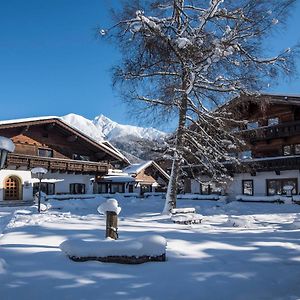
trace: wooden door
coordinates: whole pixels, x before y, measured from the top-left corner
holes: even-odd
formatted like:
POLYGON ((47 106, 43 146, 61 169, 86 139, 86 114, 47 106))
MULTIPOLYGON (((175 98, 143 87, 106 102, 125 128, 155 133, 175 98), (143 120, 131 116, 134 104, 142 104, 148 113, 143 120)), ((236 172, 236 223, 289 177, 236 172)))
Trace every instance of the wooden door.
POLYGON ((4 200, 22 200, 21 193, 21 182, 19 178, 15 176, 10 176, 5 180, 4 187, 4 200))

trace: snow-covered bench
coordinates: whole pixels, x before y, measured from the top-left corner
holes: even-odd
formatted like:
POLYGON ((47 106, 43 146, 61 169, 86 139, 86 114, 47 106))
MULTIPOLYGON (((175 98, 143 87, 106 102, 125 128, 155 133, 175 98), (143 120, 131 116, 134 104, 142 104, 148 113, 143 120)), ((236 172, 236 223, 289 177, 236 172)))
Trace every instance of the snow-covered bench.
POLYGON ((188 208, 173 208, 171 211, 171 212, 173 215, 180 214, 195 213, 196 213, 196 209, 192 207, 188 208))
POLYGON ((186 224, 184 225, 193 224, 197 224, 201 223, 203 216, 199 214, 191 213, 186 213, 182 214, 176 214, 171 217, 171 219, 174 223, 179 224, 186 224))

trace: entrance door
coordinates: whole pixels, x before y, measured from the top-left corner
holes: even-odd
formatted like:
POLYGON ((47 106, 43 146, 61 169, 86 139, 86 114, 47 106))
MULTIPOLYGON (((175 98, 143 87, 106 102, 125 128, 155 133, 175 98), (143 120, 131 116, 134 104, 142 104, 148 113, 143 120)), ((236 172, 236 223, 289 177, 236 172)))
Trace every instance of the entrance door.
POLYGON ((21 191, 21 182, 19 178, 15 176, 11 176, 7 178, 4 183, 4 200, 22 200, 21 191))

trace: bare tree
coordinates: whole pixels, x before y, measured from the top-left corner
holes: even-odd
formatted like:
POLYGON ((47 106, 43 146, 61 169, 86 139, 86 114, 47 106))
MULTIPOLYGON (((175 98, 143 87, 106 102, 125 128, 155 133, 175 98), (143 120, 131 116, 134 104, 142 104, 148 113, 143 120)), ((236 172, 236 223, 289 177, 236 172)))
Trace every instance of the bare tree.
POLYGON ((142 107, 149 116, 162 118, 179 117, 174 143, 171 149, 173 154, 173 163, 164 212, 168 213, 176 204, 177 188, 180 165, 184 164, 190 166, 197 164, 212 180, 223 181, 227 178, 224 161, 236 160, 228 154, 241 143, 230 130, 236 120, 226 108, 219 111, 218 107, 233 97, 243 94, 257 94, 272 83, 283 74, 290 75, 294 72, 294 52, 290 49, 286 49, 274 56, 268 57, 265 50, 265 40, 287 17, 294 0, 209 0, 164 0, 160 1, 131 1, 123 5, 121 12, 114 13, 117 19, 116 25, 107 31, 101 30, 102 35, 107 33, 120 48, 123 55, 122 61, 114 70, 114 82, 121 90, 123 97, 131 103, 131 107, 142 107))

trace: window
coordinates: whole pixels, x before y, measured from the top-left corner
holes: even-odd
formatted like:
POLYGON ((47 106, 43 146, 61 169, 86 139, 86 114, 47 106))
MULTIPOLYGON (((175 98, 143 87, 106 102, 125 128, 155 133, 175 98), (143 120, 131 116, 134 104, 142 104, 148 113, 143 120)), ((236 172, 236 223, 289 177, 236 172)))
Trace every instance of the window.
POLYGON ((298 155, 300 154, 300 144, 295 144, 294 147, 294 153, 298 155))
POLYGON ((77 183, 74 183, 70 184, 70 194, 85 194, 85 184, 77 183))
POLYGON ((286 156, 293 154, 292 153, 292 146, 290 145, 285 145, 287 146, 283 146, 283 155, 286 156))
POLYGON ((128 187, 128 191, 129 193, 133 193, 134 187, 131 183, 128 187))
POLYGON ((200 183, 200 194, 204 195, 217 194, 221 194, 222 189, 217 183, 213 182, 209 183, 200 183))
POLYGON ((279 123, 279 118, 277 117, 273 118, 269 118, 268 121, 268 126, 272 126, 280 124, 279 123))
POLYGON ((74 155, 72 156, 74 160, 89 161, 90 161, 90 157, 85 155, 76 154, 72 154, 74 155))
MULTIPOLYGON (((54 195, 55 193, 55 184, 53 183, 49 183, 41 182, 41 191, 46 194, 49 195, 54 195)), ((38 192, 39 188, 39 183, 34 183, 33 186, 33 195, 34 195, 38 192)))
POLYGON ((149 185, 143 184, 145 185, 141 185, 140 189, 141 187, 141 195, 144 195, 144 193, 148 193, 152 191, 152 187, 153 186, 149 185))
POLYGON ((53 150, 50 149, 38 148, 38 156, 43 157, 53 157, 53 150))
POLYGON ((125 189, 125 187, 123 183, 112 183, 111 186, 110 193, 124 193, 125 189))
POLYGON ((252 152, 251 150, 248 150, 244 151, 240 153, 239 154, 239 158, 242 159, 251 159, 252 157, 252 152))
POLYGON ((108 184, 106 183, 97 183, 95 184, 94 193, 100 194, 104 193, 108 193, 108 184))
POLYGON ((210 193, 210 185, 208 184, 200 183, 200 194, 203 195, 209 195, 210 193))
POLYGON ((273 179, 267 180, 266 184, 267 186, 267 195, 282 195, 286 194, 286 191, 284 190, 284 186, 291 186, 295 187, 292 190, 292 194, 297 194, 297 178, 292 178, 290 179, 273 179))
POLYGON ((253 196, 254 192, 253 180, 242 180, 242 194, 245 195, 249 195, 253 196))
POLYGON ((251 129, 249 130, 254 129, 255 129, 259 127, 259 125, 257 121, 255 122, 248 122, 247 125, 247 129, 251 129))

